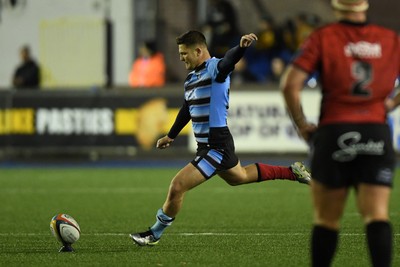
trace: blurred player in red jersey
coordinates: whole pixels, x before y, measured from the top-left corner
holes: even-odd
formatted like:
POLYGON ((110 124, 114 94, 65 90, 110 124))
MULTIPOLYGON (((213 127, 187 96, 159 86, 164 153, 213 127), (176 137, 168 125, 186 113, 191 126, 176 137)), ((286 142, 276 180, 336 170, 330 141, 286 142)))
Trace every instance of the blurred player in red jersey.
POLYGON ((364 222, 368 246, 373 266, 390 266, 392 255, 392 230, 389 220, 388 209, 395 162, 395 155, 392 145, 391 133, 386 121, 387 113, 400 104, 400 94, 390 99, 396 79, 400 73, 400 46, 397 34, 393 31, 380 26, 368 23, 366 12, 369 6, 367 0, 331 0, 338 21, 327 25, 313 32, 287 69, 281 81, 281 85, 289 114, 299 133, 311 145, 311 170, 314 178, 311 185, 315 215, 311 241, 312 266, 330 266, 336 250, 341 219, 349 191, 352 187, 356 187, 358 208, 364 222), (318 73, 323 95, 318 126, 308 123, 301 106, 301 91, 307 78, 314 72, 318 73))

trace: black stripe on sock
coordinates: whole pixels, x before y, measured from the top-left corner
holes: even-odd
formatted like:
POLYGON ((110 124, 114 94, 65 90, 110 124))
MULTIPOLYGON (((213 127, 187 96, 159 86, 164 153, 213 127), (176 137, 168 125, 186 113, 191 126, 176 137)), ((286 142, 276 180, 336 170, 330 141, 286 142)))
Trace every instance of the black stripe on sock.
POLYGON ((257 167, 257 171, 258 175, 257 182, 261 182, 262 181, 260 168, 258 163, 255 163, 256 167, 257 167))

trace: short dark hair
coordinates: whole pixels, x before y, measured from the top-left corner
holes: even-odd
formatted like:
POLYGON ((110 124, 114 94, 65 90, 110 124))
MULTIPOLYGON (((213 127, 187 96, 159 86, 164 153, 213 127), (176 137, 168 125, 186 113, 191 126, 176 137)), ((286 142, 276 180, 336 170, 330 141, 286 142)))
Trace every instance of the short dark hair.
POLYGON ((24 51, 25 53, 30 54, 30 47, 27 45, 23 45, 20 50, 20 51, 24 51))
POLYGON ((157 51, 157 46, 156 41, 152 40, 149 40, 144 42, 144 46, 149 50, 151 55, 154 55, 158 50, 157 51))
POLYGON ((195 30, 191 30, 189 31, 184 33, 178 37, 176 39, 177 44, 179 45, 183 44, 188 46, 200 44, 207 46, 206 38, 205 37, 201 32, 195 30))

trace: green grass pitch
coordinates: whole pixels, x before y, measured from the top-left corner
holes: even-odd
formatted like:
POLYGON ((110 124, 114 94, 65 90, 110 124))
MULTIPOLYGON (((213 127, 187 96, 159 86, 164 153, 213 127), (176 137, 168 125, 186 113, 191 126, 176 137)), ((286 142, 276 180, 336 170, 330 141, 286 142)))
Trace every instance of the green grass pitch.
MULTIPOLYGON (((132 232, 145 230, 154 223, 156 211, 164 201, 170 180, 179 169, 175 168, 73 168, 0 168, 0 266, 252 266, 309 266, 309 242, 312 219, 311 201, 308 186, 290 181, 275 181, 232 187, 216 177, 187 193, 182 210, 171 227, 166 232, 157 247, 139 247, 134 245, 127 235, 132 232), (73 245, 76 253, 57 253, 60 245, 51 234, 49 227, 50 220, 56 213, 66 213, 74 217, 80 225, 82 233, 79 241, 73 245)), ((364 231, 354 203, 354 194, 351 194, 343 219, 339 248, 333 266, 369 266, 364 231)), ((400 266, 400 188, 398 184, 400 174, 398 171, 392 196, 391 215, 394 232, 394 253, 393 266, 400 266)))

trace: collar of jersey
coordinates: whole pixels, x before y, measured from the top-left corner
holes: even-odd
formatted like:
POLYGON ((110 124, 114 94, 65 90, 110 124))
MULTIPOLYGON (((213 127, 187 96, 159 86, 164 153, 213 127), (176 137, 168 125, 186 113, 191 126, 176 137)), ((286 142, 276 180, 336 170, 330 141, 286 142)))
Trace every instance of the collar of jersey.
POLYGON ((206 62, 204 62, 198 66, 194 69, 195 72, 199 71, 205 68, 206 64, 206 62))
POLYGON ((368 21, 362 22, 355 22, 347 20, 341 20, 340 23, 341 23, 354 26, 364 26, 368 24, 370 23, 368 21))

